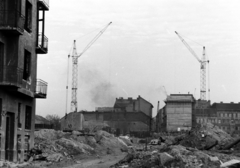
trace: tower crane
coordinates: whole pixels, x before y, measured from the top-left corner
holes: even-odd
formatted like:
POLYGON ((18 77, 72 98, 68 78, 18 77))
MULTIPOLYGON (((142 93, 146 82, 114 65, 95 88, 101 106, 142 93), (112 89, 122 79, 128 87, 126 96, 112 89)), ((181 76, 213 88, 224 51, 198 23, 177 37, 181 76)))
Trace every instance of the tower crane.
MULTIPOLYGON (((80 54, 77 53, 76 44, 76 40, 74 40, 72 55, 72 86, 71 109, 72 112, 77 112, 78 107, 77 106, 77 97, 78 79, 78 58, 84 54, 93 44, 104 32, 112 22, 110 22, 90 41, 80 54)), ((68 58, 70 58, 70 55, 68 55, 68 58)), ((67 106, 66 108, 66 114, 67 112, 67 106)), ((68 85, 67 88, 68 90, 68 85)))
MULTIPOLYGON (((175 31, 175 32, 183 43, 188 49, 192 54, 198 61, 200 64, 200 99, 202 100, 206 100, 206 63, 209 63, 209 60, 206 60, 205 51, 205 46, 203 46, 203 52, 202 59, 199 59, 199 58, 192 48, 188 45, 184 39, 175 31)), ((209 91, 210 93, 210 90, 208 87, 209 91)))

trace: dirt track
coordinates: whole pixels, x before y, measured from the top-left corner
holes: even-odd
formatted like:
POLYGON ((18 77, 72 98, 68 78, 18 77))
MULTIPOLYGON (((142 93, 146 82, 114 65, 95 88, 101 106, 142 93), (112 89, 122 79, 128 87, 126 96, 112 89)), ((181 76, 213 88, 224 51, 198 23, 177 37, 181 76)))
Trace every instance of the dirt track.
POLYGON ((118 162, 126 156, 126 153, 123 153, 119 155, 109 155, 103 156, 99 158, 95 157, 97 158, 85 159, 78 162, 80 163, 66 167, 63 168, 97 168, 95 167, 100 168, 107 168, 111 166, 112 165, 113 165, 118 162))

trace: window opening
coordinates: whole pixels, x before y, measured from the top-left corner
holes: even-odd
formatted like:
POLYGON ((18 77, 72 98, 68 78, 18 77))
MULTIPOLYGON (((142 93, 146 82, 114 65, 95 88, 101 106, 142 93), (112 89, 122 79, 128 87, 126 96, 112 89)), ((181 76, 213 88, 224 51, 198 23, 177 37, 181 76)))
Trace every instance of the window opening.
POLYGON ((24 26, 25 30, 27 30, 29 32, 33 31, 32 30, 32 4, 27 0, 26 0, 25 13, 25 28, 24 26))
POLYGON ((32 107, 28 106, 26 106, 25 117, 25 129, 31 130, 29 129, 31 129, 31 123, 32 111, 32 107))
POLYGON ((23 74, 23 78, 24 80, 28 80, 30 76, 30 72, 31 66, 30 68, 31 64, 31 53, 29 51, 25 50, 24 55, 24 63, 23 74))
POLYGON ((18 128, 21 128, 22 124, 21 123, 21 107, 22 107, 21 103, 18 103, 18 128))
MULTIPOLYGON (((0 127, 3 127, 1 126, 2 122, 2 98, 0 98, 0 127)), ((1 146, 0 145, 0 147, 1 147, 1 146)))

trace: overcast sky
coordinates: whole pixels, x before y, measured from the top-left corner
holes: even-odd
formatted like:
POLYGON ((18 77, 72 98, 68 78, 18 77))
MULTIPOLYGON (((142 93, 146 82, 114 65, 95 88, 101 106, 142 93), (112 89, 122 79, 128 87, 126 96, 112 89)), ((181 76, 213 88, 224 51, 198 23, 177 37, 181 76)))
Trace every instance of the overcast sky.
MULTIPOLYGON (((154 0, 50 0, 50 9, 46 14, 46 35, 49 39, 49 52, 45 55, 38 55, 38 78, 48 81, 48 88, 47 99, 37 100, 36 113, 43 116, 50 114, 64 115, 66 111, 66 95, 68 55, 72 47, 74 38, 77 42, 77 50, 79 54, 84 48, 109 22, 113 22, 103 34, 93 45, 90 49, 79 58, 78 95, 78 110, 95 110, 95 107, 113 106, 116 97, 131 97, 135 98, 139 95, 153 104, 153 114, 156 115, 157 101, 160 101, 160 107, 164 105, 163 99, 167 98, 161 86, 165 86, 167 94, 181 93, 186 94, 193 94, 196 99, 200 99, 200 64, 184 45, 173 31, 179 32, 201 59, 202 55, 202 45, 206 46, 206 54, 210 61, 210 96, 211 102, 240 102, 240 68, 239 64, 240 58, 240 0, 234 0, 154 0)), ((71 92, 71 75, 69 84, 68 113, 70 110, 71 92)))

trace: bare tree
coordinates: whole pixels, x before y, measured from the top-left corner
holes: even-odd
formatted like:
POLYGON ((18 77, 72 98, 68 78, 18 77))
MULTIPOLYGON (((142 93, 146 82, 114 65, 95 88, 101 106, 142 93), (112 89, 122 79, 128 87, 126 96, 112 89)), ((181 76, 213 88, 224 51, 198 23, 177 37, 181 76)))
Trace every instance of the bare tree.
POLYGON ((58 130, 60 130, 61 126, 60 121, 61 118, 56 114, 52 114, 54 115, 47 115, 46 118, 50 123, 52 126, 53 124, 53 129, 58 130))

